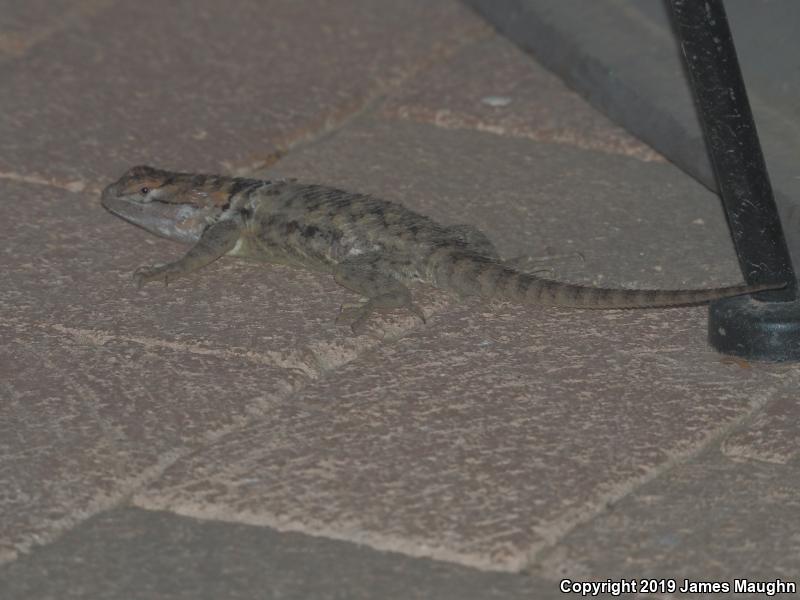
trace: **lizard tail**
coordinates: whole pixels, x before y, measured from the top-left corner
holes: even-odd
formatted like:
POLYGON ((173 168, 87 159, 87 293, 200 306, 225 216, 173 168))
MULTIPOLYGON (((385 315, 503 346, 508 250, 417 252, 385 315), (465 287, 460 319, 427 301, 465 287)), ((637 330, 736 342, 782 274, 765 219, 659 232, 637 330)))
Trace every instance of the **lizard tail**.
POLYGON ((590 309, 654 308, 703 304, 718 299, 785 287, 785 284, 736 285, 709 289, 675 290, 646 290, 596 287, 573 284, 544 279, 518 271, 493 259, 469 253, 456 253, 429 262, 432 277, 437 287, 465 295, 478 295, 486 299, 500 299, 519 304, 568 307, 590 309))

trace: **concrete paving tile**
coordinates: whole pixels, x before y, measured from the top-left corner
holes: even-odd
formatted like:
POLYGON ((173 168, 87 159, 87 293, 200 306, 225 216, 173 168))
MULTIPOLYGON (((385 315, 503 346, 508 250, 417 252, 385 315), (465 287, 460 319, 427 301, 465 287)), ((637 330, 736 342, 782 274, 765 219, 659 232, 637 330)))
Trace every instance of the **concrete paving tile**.
POLYGON ((304 378, 289 370, 244 360, 148 345, 117 338, 81 337, 59 332, 56 328, 17 320, 12 312, 4 310, 0 332, 0 536, 0 563, 48 540, 92 514, 117 503, 180 455, 230 430, 286 396, 287 390, 298 387, 304 378))
POLYGON ((461 129, 465 128, 503 135, 576 146, 580 148, 625 155, 645 161, 665 161, 662 156, 613 123, 565 85, 562 81, 504 38, 495 36, 464 47, 449 60, 440 62, 412 79, 390 96, 380 111, 385 116, 405 118, 447 128, 461 129))
POLYGON ((553 583, 525 575, 482 572, 456 565, 376 551, 363 546, 293 533, 282 533, 266 528, 215 522, 204 522, 159 512, 123 508, 95 516, 52 544, 0 569, 0 597, 18 600, 77 599, 96 598, 134 600, 222 599, 231 600, 279 598, 305 600, 344 599, 403 599, 478 600, 555 599, 560 595, 553 583))
POLYGON ((454 0, 397 2, 365 0, 291 2, 243 0, 221 3, 211 0, 168 2, 146 0, 119 3, 89 19, 81 19, 40 43, 23 56, 0 67, 4 84, 0 90, 0 172, 4 177, 21 178, 35 176, 66 184, 76 181, 94 181, 117 175, 133 164, 146 162, 183 170, 229 170, 273 160, 275 152, 295 142, 317 134, 363 108, 375 96, 464 43, 488 33, 487 25, 454 0))
MULTIPOLYGON (((658 150, 691 175, 713 189, 717 188, 674 32, 668 2, 651 1, 633 2, 618 1, 588 2, 581 0, 515 0, 503 3, 492 0, 464 0, 504 34, 524 48, 606 114, 658 150)), ((800 13, 794 0, 772 0, 769 12, 750 0, 727 0, 725 6, 747 90, 787 240, 795 264, 800 262, 800 180, 797 176, 796 158, 800 152, 800 131, 797 126, 797 100, 800 90, 800 52, 795 32, 800 13)))
POLYGON ((745 370, 722 360, 705 346, 704 309, 604 312, 525 309, 503 305, 485 308, 472 304, 433 317, 427 327, 348 364, 302 390, 290 407, 278 407, 258 422, 173 465, 163 477, 135 496, 134 503, 145 508, 170 510, 189 516, 245 522, 365 543, 377 548, 497 570, 525 569, 530 557, 673 464, 691 457, 798 378, 763 365, 745 370))
MULTIPOLYGON (((592 521, 572 532, 546 554, 538 558, 536 572, 541 571, 557 577, 564 572, 584 579, 632 577, 673 578, 681 585, 685 578, 695 581, 728 582, 733 592, 734 579, 793 582, 800 587, 800 535, 796 526, 800 518, 800 471, 797 464, 787 466, 754 462, 742 463, 729 460, 715 448, 690 463, 679 465, 612 506, 592 521)), ((719 597, 766 598, 765 594, 730 594, 719 597)), ((711 594, 675 595, 681 598, 708 598, 711 594)), ((774 596, 778 598, 797 597, 790 593, 774 596)))
POLYGON ((62 30, 72 27, 113 6, 116 0, 27 0, 23 2, 3 2, 0 14, 0 64, 8 60, 17 59, 29 52, 36 46, 62 30))
POLYGON ((794 460, 800 453, 797 442, 800 437, 800 409, 796 397, 789 396, 773 401, 757 414, 751 422, 731 433, 722 443, 722 452, 731 459, 756 460, 780 464, 786 464, 794 460))

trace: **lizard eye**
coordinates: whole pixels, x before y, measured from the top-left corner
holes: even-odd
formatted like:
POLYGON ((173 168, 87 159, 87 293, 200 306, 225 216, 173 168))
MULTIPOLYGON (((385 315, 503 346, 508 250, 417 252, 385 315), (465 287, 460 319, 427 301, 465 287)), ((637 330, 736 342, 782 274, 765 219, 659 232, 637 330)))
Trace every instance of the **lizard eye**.
POLYGON ((150 189, 151 188, 146 187, 142 187, 139 192, 143 195, 147 195, 149 193, 150 189))

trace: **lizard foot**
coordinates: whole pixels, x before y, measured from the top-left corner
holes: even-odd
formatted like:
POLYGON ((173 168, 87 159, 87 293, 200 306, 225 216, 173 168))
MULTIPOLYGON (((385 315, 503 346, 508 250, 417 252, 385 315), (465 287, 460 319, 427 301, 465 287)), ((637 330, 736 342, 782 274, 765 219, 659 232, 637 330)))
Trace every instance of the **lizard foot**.
POLYGON ((168 263, 160 265, 143 265, 135 270, 132 277, 138 289, 142 289, 143 285, 152 281, 163 281, 166 288, 170 279, 175 279, 177 275, 168 263))
MULTIPOLYGON (((395 306, 381 306, 381 304, 371 299, 363 303, 349 304, 342 304, 340 308, 340 312, 336 319, 336 325, 349 324, 352 331, 356 334, 361 334, 365 332, 366 327, 368 320, 372 313, 381 310, 386 310, 399 307, 395 306)), ((427 320, 423 311, 417 304, 410 302, 401 306, 407 308, 425 324, 427 320)))
POLYGON ((335 321, 337 325, 349 325, 354 334, 360 334, 364 332, 368 318, 373 311, 365 306, 368 303, 360 303, 356 304, 341 304, 340 311, 335 321))
POLYGON ((402 257, 388 258, 377 253, 369 253, 346 259, 334 268, 334 277, 337 283, 368 299, 360 305, 343 305, 338 322, 351 319, 350 328, 356 333, 363 331, 367 320, 374 310, 383 311, 400 308, 407 308, 424 322, 426 321, 424 313, 413 301, 410 290, 392 274, 408 266, 410 262, 402 257))

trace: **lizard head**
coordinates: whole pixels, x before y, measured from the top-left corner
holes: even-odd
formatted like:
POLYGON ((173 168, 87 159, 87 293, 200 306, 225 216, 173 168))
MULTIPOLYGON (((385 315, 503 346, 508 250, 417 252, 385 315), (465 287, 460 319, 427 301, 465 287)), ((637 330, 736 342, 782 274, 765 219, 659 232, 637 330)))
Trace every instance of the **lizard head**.
POLYGON ((112 213, 155 234, 180 241, 193 243, 197 240, 208 225, 216 221, 226 207, 221 203, 219 194, 209 194, 204 188, 206 177, 189 174, 166 171, 147 166, 138 166, 132 168, 102 191, 101 204, 112 213))

